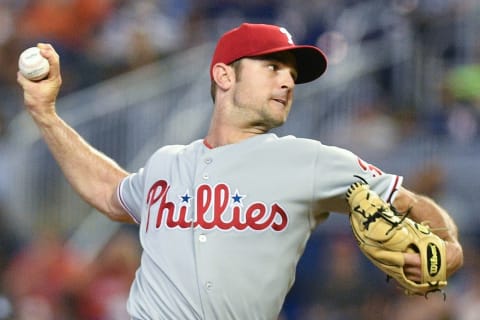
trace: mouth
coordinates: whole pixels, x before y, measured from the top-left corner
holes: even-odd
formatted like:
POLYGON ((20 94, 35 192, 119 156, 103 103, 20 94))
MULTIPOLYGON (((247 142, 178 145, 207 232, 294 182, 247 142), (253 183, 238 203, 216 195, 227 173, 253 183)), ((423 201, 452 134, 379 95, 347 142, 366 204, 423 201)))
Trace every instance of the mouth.
POLYGON ((285 107, 287 104, 287 99, 277 98, 273 98, 273 100, 281 104, 285 107))

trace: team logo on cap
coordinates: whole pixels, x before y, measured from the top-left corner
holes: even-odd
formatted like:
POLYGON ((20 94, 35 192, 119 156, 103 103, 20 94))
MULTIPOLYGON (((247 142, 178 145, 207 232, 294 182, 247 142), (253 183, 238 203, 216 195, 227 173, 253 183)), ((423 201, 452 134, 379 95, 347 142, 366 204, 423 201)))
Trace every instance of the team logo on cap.
POLYGON ((288 40, 288 43, 292 44, 293 46, 294 44, 293 39, 291 34, 290 34, 286 28, 282 27, 281 26, 280 31, 281 33, 285 34, 288 40))

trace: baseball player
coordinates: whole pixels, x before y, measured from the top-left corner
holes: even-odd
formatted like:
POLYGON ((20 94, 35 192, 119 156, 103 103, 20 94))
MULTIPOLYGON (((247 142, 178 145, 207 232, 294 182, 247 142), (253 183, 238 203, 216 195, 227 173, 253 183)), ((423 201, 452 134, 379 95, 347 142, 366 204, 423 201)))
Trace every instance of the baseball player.
MULTIPOLYGON (((290 136, 280 137, 268 131, 285 123, 291 107, 295 85, 313 81, 324 73, 328 62, 321 50, 315 46, 295 45, 291 35, 286 29, 272 25, 245 23, 221 36, 214 53, 210 68, 214 109, 209 130, 206 136, 187 145, 163 146, 155 152, 136 173, 128 173, 105 155, 93 148, 56 114, 55 103, 61 82, 59 58, 51 44, 39 44, 42 55, 48 59, 51 67, 48 79, 33 83, 18 73, 18 81, 24 91, 24 103, 69 182, 84 200, 113 220, 138 223, 140 240, 143 250, 141 262, 131 289, 126 308, 133 319, 277 319, 286 295, 294 282, 296 265, 313 230, 333 212, 348 213, 345 194, 350 184, 361 178, 386 201, 393 202, 398 209, 410 212, 410 217, 417 221, 428 220, 433 228, 439 228, 438 235, 445 240, 447 248, 447 274, 452 274, 463 264, 463 255, 455 224, 449 215, 431 199, 413 193, 402 187, 402 177, 386 173, 344 149, 324 145, 318 141, 290 136)), ((410 279, 418 279, 421 261, 415 253, 405 254, 405 271, 410 279)))

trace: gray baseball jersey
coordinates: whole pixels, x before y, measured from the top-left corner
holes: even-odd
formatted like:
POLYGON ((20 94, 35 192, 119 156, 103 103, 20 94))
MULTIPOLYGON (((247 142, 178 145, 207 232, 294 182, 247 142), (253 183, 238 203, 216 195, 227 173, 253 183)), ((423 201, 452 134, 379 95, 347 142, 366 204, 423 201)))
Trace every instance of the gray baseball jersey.
POLYGON ((143 252, 141 262, 131 289, 127 307, 133 319, 277 319, 286 295, 294 282, 296 265, 313 230, 332 212, 345 212, 347 208, 344 195, 350 184, 362 177, 386 200, 391 200, 402 181, 402 177, 385 173, 344 149, 324 145, 314 140, 296 138, 292 136, 278 137, 274 134, 262 134, 238 143, 211 149, 201 139, 188 145, 177 145, 164 147, 155 152, 142 169, 124 179, 118 188, 118 197, 123 206, 139 224, 139 234, 143 252))

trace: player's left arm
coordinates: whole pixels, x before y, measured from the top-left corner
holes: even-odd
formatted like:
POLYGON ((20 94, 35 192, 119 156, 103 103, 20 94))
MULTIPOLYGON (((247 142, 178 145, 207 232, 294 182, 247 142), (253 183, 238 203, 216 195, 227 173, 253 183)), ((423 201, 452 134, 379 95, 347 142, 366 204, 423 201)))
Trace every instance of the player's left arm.
MULTIPOLYGON (((394 207, 400 212, 409 212, 409 217, 415 221, 420 223, 424 222, 428 224, 434 233, 444 240, 446 245, 447 265, 447 276, 451 275, 459 269, 463 264, 463 251, 458 236, 458 229, 454 221, 447 211, 438 204, 432 199, 426 196, 417 194, 402 187, 397 193, 393 203, 394 207)), ((419 259, 413 255, 406 255, 406 263, 411 265, 420 264, 419 259)))

